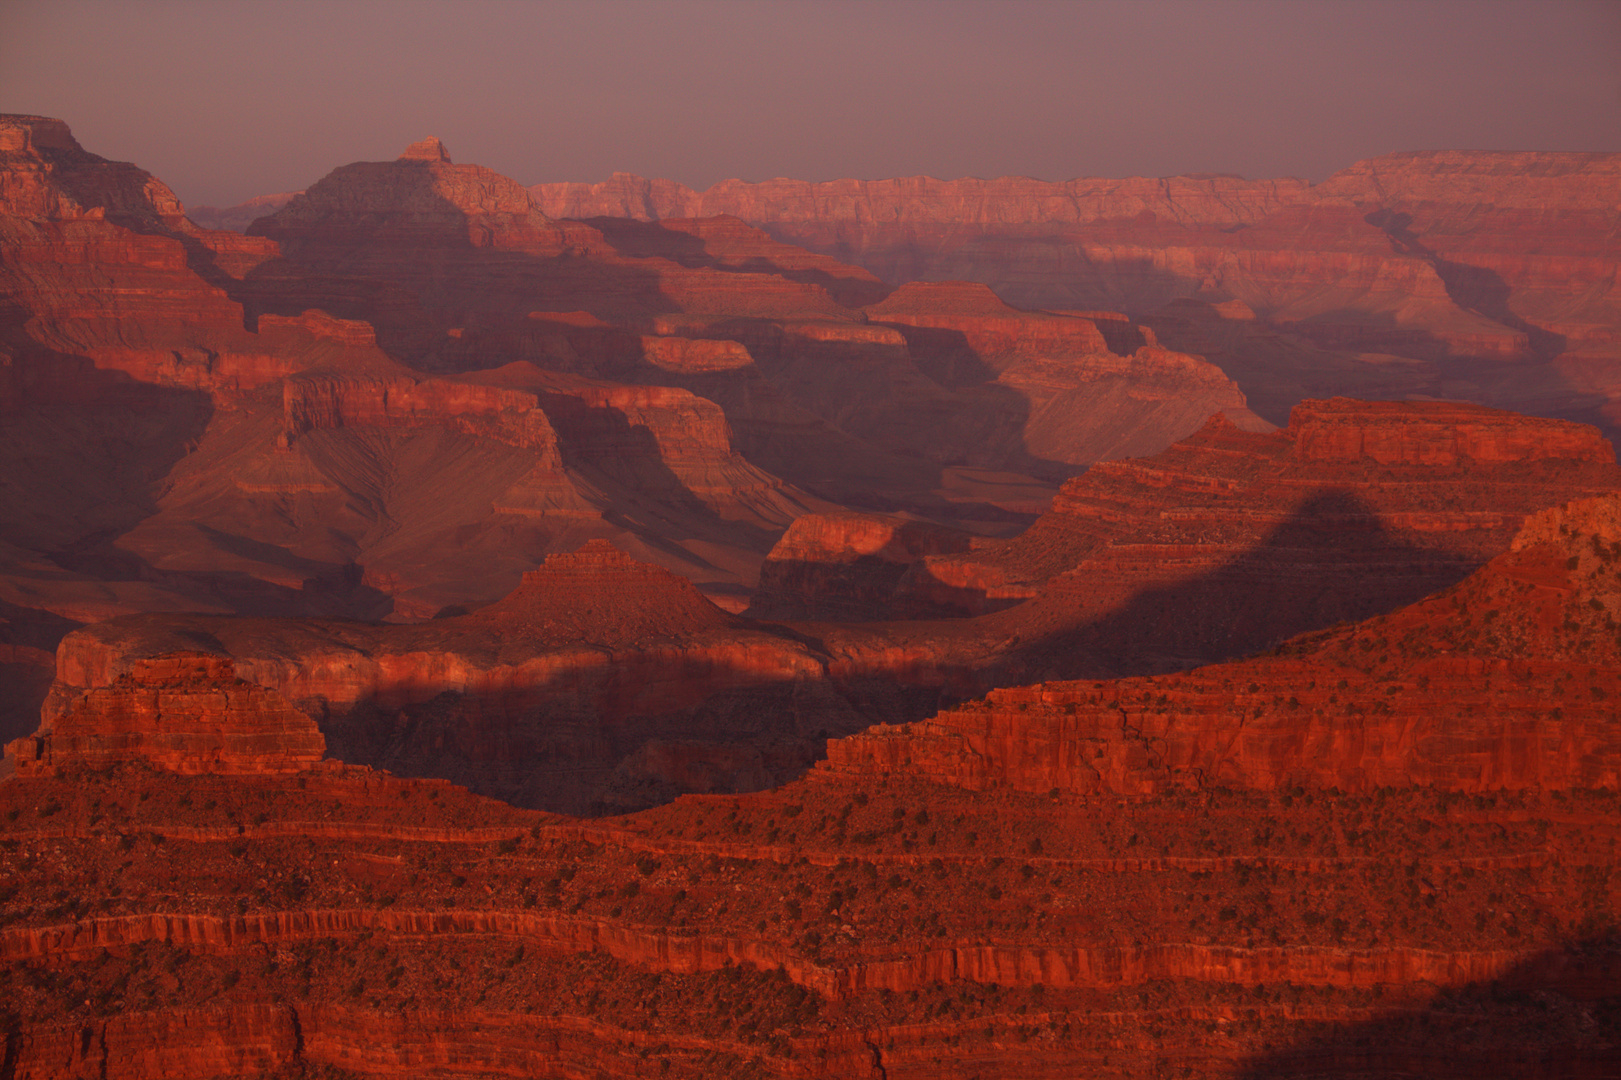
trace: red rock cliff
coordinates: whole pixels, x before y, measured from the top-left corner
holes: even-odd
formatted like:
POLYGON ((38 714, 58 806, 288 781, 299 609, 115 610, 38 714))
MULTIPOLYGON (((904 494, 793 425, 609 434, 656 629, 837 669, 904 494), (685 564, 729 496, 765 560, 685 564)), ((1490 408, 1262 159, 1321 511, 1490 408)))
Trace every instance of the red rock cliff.
POLYGON ((275 692, 237 678, 229 658, 202 653, 178 652, 132 661, 129 670, 108 685, 91 690, 40 733, 7 745, 21 775, 47 775, 78 766, 105 768, 125 761, 139 761, 181 774, 270 775, 302 771, 321 759, 326 745, 314 722, 275 692))
POLYGON ((1575 502, 1531 517, 1508 551, 1459 585, 1417 605, 1346 628, 1321 632, 1285 644, 1276 655, 1151 679, 1051 684, 993 692, 985 701, 906 727, 881 728, 830 744, 827 769, 894 771, 979 790, 1001 787, 1142 795, 1176 786, 1224 785, 1267 789, 1293 784, 1358 791, 1413 784, 1455 791, 1621 787, 1621 736, 1613 729, 1610 700, 1621 693, 1621 657, 1612 631, 1621 608, 1621 495, 1575 502))
POLYGON ((926 557, 902 586, 907 595, 979 610, 1046 593, 1019 615, 1034 627, 1073 621, 1078 610, 1109 621, 1110 637, 1161 655, 1214 659, 1268 646, 1293 633, 1398 606, 1455 581, 1506 547, 1526 515, 1562 501, 1621 487, 1610 445, 1591 427, 1458 404, 1332 400, 1298 405, 1288 427, 1271 433, 1246 432, 1220 419, 1155 457, 1102 463, 1063 487, 1048 514, 1007 544, 982 544, 969 554, 926 557), (1228 641, 1230 651, 1211 653, 1193 638, 1228 641))

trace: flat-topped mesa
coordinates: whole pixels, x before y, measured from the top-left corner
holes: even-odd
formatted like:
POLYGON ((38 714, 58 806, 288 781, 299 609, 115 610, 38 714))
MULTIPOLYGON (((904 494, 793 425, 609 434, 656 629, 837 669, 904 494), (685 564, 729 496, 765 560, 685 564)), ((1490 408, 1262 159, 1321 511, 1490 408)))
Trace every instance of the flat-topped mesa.
POLYGON ((1404 785, 1452 791, 1615 789, 1621 786, 1621 733, 1615 725, 1613 700, 1621 693, 1621 653, 1614 634, 1621 607, 1621 494, 1578 501, 1532 516, 1509 550, 1454 587, 1390 614, 1293 639, 1272 654, 1160 677, 1050 683, 992 692, 986 699, 911 725, 880 727, 830 744, 826 769, 849 774, 896 773, 967 788, 1148 795, 1169 789, 1212 785, 1268 790, 1295 784, 1360 792, 1404 785))
POLYGON ((1154 457, 1102 462, 1064 485, 1049 511, 1017 538, 957 555, 926 556, 902 582, 902 600, 977 613, 1013 599, 1039 597, 1016 617, 1048 628, 1096 623, 1087 640, 1124 663, 1129 656, 1166 655, 1179 667, 1251 653, 1315 627, 1372 617, 1448 586, 1507 548, 1526 516, 1554 505, 1621 488, 1612 449, 1592 426, 1446 402, 1364 402, 1335 399, 1300 404, 1289 426, 1270 433, 1247 432, 1220 417, 1154 457))
MULTIPOLYGON (((867 318, 874 322, 959 334, 962 344, 995 369, 1013 360, 1050 356, 1076 357, 1110 353, 1107 341, 1091 320, 1077 317, 1022 311, 1004 302, 987 286, 976 282, 951 281, 943 282, 913 282, 902 285, 885 300, 866 309, 867 318)), ((938 348, 941 342, 927 342, 938 348)))
POLYGON ((307 431, 358 426, 373 426, 397 429, 448 428, 539 452, 541 465, 562 473, 557 436, 532 392, 453 379, 422 379, 407 371, 379 368, 374 371, 308 373, 285 380, 282 386, 284 442, 307 431))
MULTIPOLYGON (((1534 472, 1548 482, 1572 485, 1566 490, 1548 490, 1548 503, 1609 487, 1617 478, 1614 449, 1595 427, 1570 421, 1529 416, 1467 403, 1426 401, 1369 401, 1335 398, 1305 401, 1293 408, 1288 426, 1270 433, 1242 430, 1223 415, 1212 416, 1202 429, 1151 458, 1104 462, 1066 483, 1036 532, 1077 517, 1098 521, 1100 504, 1116 505, 1106 516, 1111 539, 1144 524, 1142 498, 1152 498, 1156 517, 1170 502, 1198 508, 1202 516, 1223 515, 1226 506, 1282 512, 1305 491, 1335 485, 1355 490, 1371 511, 1444 509, 1455 484, 1475 485, 1512 474, 1520 488, 1534 472)), ((1503 501, 1505 511, 1518 514, 1501 537, 1505 544, 1526 513, 1546 507, 1524 501, 1537 495, 1533 488, 1503 501)))
POLYGON ((468 617, 474 620, 522 628, 527 634, 558 643, 574 641, 607 645, 684 637, 729 626, 731 617, 704 597, 689 581, 653 564, 639 562, 604 539, 592 539, 576 552, 548 555, 542 568, 526 572, 519 587, 506 597, 468 617))
POLYGON ((82 148, 65 122, 59 119, 23 114, 0 114, 0 153, 31 153, 41 150, 63 150, 81 152, 82 148))
POLYGON ((1466 403, 1444 402, 1371 402, 1339 398, 1304 401, 1293 409, 1287 431, 1294 439, 1293 457, 1312 463, 1367 463, 1445 467, 1472 464, 1488 465, 1549 460, 1567 460, 1605 464, 1615 462, 1614 449, 1596 428, 1560 420, 1532 417, 1466 403))
POLYGON ((7 745, 21 775, 52 775, 76 764, 96 769, 135 760, 181 774, 271 775, 301 772, 323 759, 326 742, 312 719, 290 705, 278 692, 238 679, 230 658, 199 652, 173 652, 137 661, 110 685, 89 691, 49 729, 7 745))

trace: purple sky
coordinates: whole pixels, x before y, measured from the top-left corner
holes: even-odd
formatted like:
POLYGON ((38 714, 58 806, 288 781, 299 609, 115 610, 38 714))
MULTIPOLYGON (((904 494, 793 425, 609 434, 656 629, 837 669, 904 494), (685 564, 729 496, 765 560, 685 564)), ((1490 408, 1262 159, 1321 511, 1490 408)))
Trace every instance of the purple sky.
POLYGON ((902 2, 655 0, 544 3, 386 0, 0 0, 0 110, 63 117, 89 150, 149 168, 190 204, 230 204, 257 194, 302 188, 343 162, 392 158, 421 135, 439 134, 457 161, 479 162, 522 181, 599 180, 618 169, 705 186, 721 178, 1035 175, 1044 179, 1207 172, 1322 177, 1358 158, 1406 148, 1621 150, 1621 3, 1614 0, 1411 0, 902 2))

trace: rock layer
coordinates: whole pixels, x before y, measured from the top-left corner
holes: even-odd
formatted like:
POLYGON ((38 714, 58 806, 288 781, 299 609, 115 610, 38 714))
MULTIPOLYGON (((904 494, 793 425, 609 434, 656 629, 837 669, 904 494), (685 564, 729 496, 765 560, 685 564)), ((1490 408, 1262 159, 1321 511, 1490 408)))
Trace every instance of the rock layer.
POLYGON ((70 634, 57 651, 57 684, 44 712, 52 724, 88 689, 112 686, 142 658, 205 642, 229 656, 237 672, 316 716, 337 757, 410 774, 448 777, 520 803, 591 813, 665 800, 684 790, 761 789, 809 766, 827 734, 859 728, 862 716, 828 678, 825 655, 780 628, 740 621, 710 603, 686 579, 628 557, 599 539, 575 553, 551 556, 507 598, 474 612, 412 625, 184 616, 109 620, 70 634))
POLYGON ((1614 730, 1612 698, 1621 693, 1621 658, 1614 632, 1621 591, 1614 563, 1621 550, 1621 495, 1577 502, 1532 516, 1507 552, 1450 590, 1416 605, 1350 627, 1325 631, 1286 643, 1276 655, 1151 679, 1042 685, 994 692, 984 701, 911 726, 881 728, 831 744, 827 767, 836 770, 894 770, 979 790, 1007 786, 1030 792, 1054 790, 1141 795, 1171 786, 1212 784, 1268 789, 1299 785, 1361 792, 1413 783, 1451 791, 1605 789, 1621 787, 1621 739, 1614 730))
POLYGON ((48 775, 82 767, 96 769, 131 761, 140 761, 174 772, 254 776, 302 771, 321 759, 326 745, 314 722, 274 692, 236 678, 229 659, 196 652, 175 652, 132 662, 131 669, 108 685, 88 692, 44 732, 6 746, 21 776, 48 775))
POLYGON ((1244 654, 1312 628, 1383 612, 1453 583, 1506 547, 1527 515, 1561 501, 1614 489, 1619 478, 1608 443, 1591 427, 1445 403, 1368 403, 1339 399, 1302 403, 1287 427, 1271 433, 1247 433, 1217 418, 1195 436, 1152 458, 1103 463, 1065 485, 1049 512, 1021 536, 1002 543, 981 542, 968 554, 930 556, 916 563, 897 589, 903 596, 978 612, 1033 598, 992 618, 1026 639, 1055 634, 1053 647, 1092 652, 1104 669, 1145 671, 1244 654))
POLYGON ((650 220, 701 213, 734 214, 779 238, 855 262, 890 282, 960 279, 983 282, 1011 302, 1036 308, 1123 309, 1156 326, 1170 348, 1208 356, 1238 381, 1259 413, 1278 423, 1301 397, 1399 397, 1409 393, 1468 398, 1497 406, 1613 424, 1618 391, 1610 374, 1616 354, 1616 206, 1621 204, 1621 154, 1431 151, 1392 154, 1356 163, 1321 183, 1215 177, 1084 179, 1052 184, 1028 179, 722 182, 704 192, 618 173, 605 184, 548 184, 531 189, 548 212, 561 217, 613 214, 650 220), (1185 317, 1191 301, 1240 307, 1249 326, 1185 317))
POLYGON ((18 1075, 226 1075, 280 1069, 385 1076, 430 1064, 451 1076, 570 1068, 614 1075, 955 1076, 984 1071, 1130 1077, 1186 1066, 1210 1076, 1248 1076, 1309 1061, 1317 1074, 1523 1072, 1533 1067, 1598 1077, 1619 1040, 1607 1018, 1621 966, 1612 942, 1563 943, 1615 894, 1603 846, 1618 824, 1605 797, 1527 793, 1453 801, 1408 786, 1370 797, 1305 789, 1258 797, 1218 791, 1089 801, 1056 794, 978 796, 892 777, 883 784, 825 772, 775 794, 686 800, 648 814, 593 826, 510 809, 450 788, 338 767, 293 777, 180 777, 122 766, 69 779, 25 776, 0 784, 7 811, 1 977, 8 1003, 7 1065, 18 1075))

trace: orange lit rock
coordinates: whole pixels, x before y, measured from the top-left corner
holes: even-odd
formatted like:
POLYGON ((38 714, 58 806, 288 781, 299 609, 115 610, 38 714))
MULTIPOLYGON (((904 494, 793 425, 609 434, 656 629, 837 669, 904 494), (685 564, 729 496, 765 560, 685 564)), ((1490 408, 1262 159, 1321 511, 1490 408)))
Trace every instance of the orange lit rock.
POLYGON ((177 652, 133 661, 128 671, 110 684, 90 691, 42 732, 6 746, 21 775, 45 775, 78 766, 96 769, 134 760, 182 774, 270 775, 305 770, 322 758, 326 744, 313 721, 273 691, 238 679, 229 658, 194 652, 177 652))

